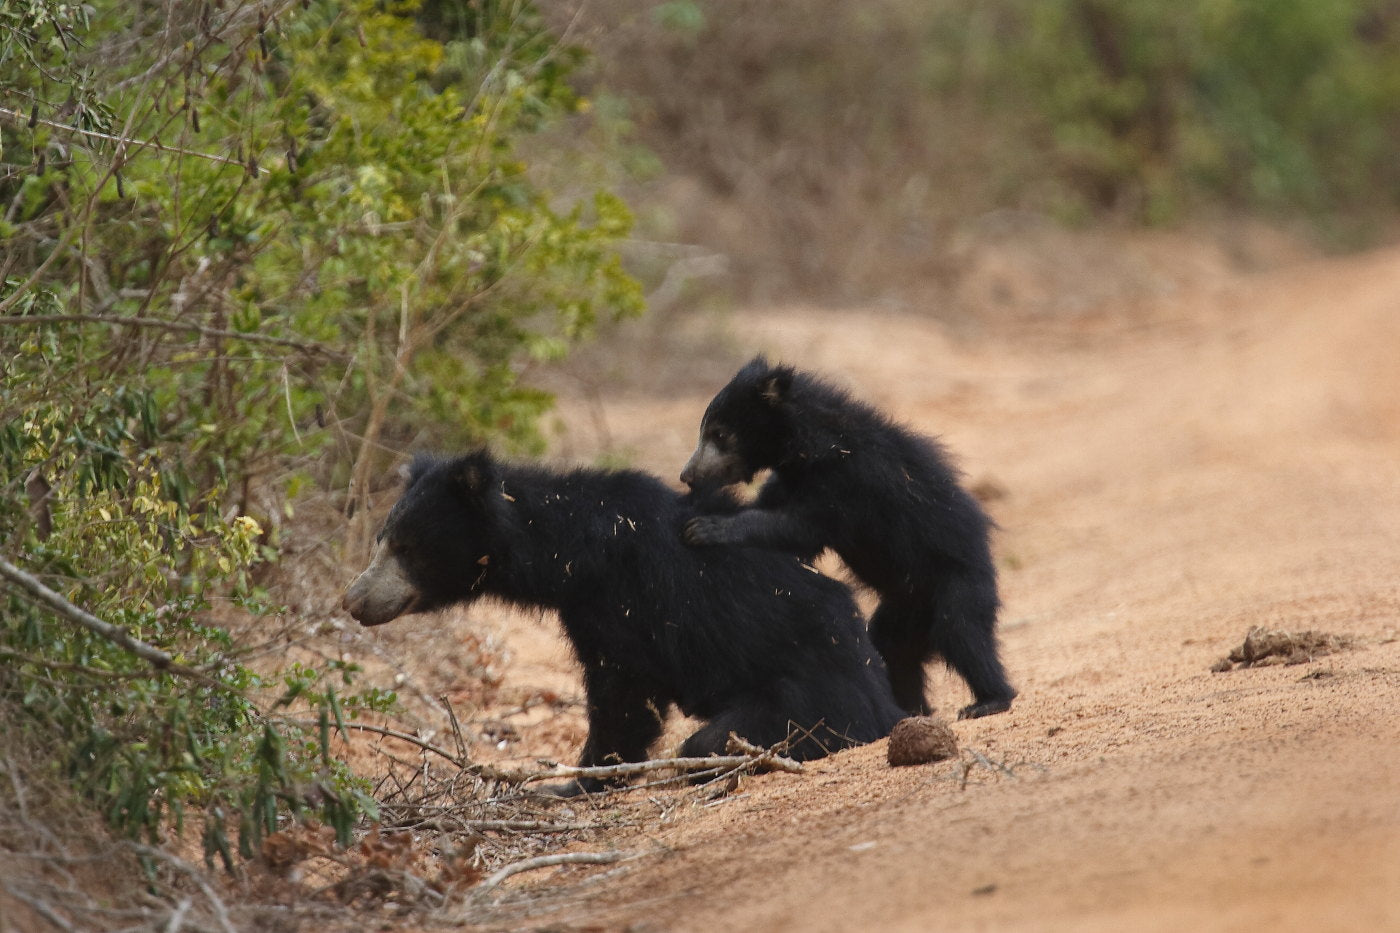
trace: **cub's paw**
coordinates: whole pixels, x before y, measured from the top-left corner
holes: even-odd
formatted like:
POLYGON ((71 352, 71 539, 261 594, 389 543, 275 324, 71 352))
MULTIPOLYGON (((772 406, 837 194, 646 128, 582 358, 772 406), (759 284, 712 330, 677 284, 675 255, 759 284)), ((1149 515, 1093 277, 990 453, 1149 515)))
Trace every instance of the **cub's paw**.
POLYGON ((1004 712, 1010 709, 1012 704, 1012 698, 1007 698, 983 701, 971 704, 961 709, 958 714, 958 720, 979 718, 1004 712))
POLYGON ((694 546, 716 545, 729 543, 728 520, 721 516, 701 516, 690 519, 686 524, 683 533, 683 538, 687 544, 694 546))

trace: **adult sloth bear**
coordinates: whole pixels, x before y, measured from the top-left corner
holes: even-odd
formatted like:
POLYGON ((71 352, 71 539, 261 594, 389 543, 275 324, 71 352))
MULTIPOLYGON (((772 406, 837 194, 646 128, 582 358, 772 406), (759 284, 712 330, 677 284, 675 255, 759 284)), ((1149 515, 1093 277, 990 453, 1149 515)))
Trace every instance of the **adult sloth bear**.
MULTIPOLYGON (((644 760, 671 706, 707 722, 684 742, 683 756, 722 754, 730 731, 764 747, 795 736, 790 755, 803 760, 884 737, 902 716, 857 608, 845 586, 804 567, 795 557, 761 549, 689 549, 680 540, 681 527, 698 513, 692 502, 642 472, 578 469, 567 472, 500 463, 482 451, 448 459, 418 459, 412 466, 407 488, 387 519, 370 565, 348 588, 342 604, 364 626, 491 596, 513 604, 556 610, 584 672, 589 732, 578 761, 580 766, 644 760)), ((586 777, 556 790, 565 795, 601 789, 604 783, 586 777)))
POLYGON ((881 601, 871 620, 871 636, 889 671, 896 701, 910 713, 927 713, 924 664, 938 655, 967 682, 975 698, 958 717, 973 718, 1006 711, 1015 697, 998 656, 995 628, 999 602, 995 567, 989 545, 990 521, 974 498, 964 490, 937 443, 894 424, 880 412, 810 374, 785 366, 771 366, 761 355, 743 367, 710 403, 702 419, 700 443, 680 476, 692 489, 750 481, 759 469, 772 469, 752 508, 689 520, 683 535, 690 545, 759 546, 786 550, 810 560, 826 548, 834 550, 858 578, 878 593, 881 601))

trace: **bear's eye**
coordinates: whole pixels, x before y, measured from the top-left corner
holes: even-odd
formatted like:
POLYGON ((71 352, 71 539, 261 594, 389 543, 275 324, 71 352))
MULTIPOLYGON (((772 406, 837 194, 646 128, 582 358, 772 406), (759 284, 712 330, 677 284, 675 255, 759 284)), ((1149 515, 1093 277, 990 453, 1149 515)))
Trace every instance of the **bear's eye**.
POLYGON ((717 429, 711 432, 711 442, 717 447, 723 449, 727 449, 732 446, 734 439, 732 432, 722 429, 717 429))

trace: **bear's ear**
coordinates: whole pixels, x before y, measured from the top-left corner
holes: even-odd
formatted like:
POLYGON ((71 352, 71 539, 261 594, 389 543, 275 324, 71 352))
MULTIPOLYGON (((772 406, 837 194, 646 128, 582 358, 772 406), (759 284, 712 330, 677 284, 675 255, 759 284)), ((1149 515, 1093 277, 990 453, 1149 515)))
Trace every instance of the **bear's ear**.
POLYGON ((411 488, 427 473, 440 462, 436 457, 421 453, 416 455, 410 463, 401 465, 397 471, 397 476, 405 483, 405 490, 411 488))
POLYGON ((453 462, 451 469, 451 477, 457 488, 471 495, 479 495, 491 484, 494 473, 494 466, 487 452, 481 451, 465 455, 453 462))
POLYGON ((790 367, 784 367, 780 366, 768 372, 760 383, 760 393, 763 399, 771 405, 775 406, 783 402, 789 394, 795 371, 790 367))

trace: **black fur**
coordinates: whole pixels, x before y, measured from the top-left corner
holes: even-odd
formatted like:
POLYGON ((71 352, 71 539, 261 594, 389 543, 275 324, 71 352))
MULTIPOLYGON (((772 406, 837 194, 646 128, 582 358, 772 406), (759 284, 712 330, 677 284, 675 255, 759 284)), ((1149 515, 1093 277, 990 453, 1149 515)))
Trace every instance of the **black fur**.
MULTIPOLYGON (((417 461, 381 535, 381 545, 397 558, 416 592, 408 611, 424 611, 492 596, 517 605, 555 609, 582 667, 587 696, 589 733, 579 758, 580 766, 643 760, 661 732, 663 718, 672 706, 707 723, 685 741, 682 755, 723 754, 730 731, 766 747, 797 733, 790 755, 803 760, 884 737, 901 715, 858 609, 845 586, 805 567, 793 556, 763 550, 689 549, 680 540, 681 527, 698 513, 690 496, 679 495, 654 478, 638 472, 580 469, 564 472, 498 462, 483 452, 450 459, 417 461)), ((587 778, 556 792, 600 789, 603 783, 587 778)), ((734 509, 733 500, 722 496, 707 507, 734 509)))
POLYGON ((808 373, 770 364, 760 355, 744 367, 712 400, 702 420, 700 444, 681 476, 693 488, 750 481, 759 469, 772 469, 752 507, 735 514, 696 517, 686 524, 684 539, 694 545, 743 545, 785 549, 809 560, 826 548, 834 550, 859 579, 878 593, 881 601, 871 620, 871 637, 888 666, 896 699, 909 712, 927 713, 924 664, 937 654, 969 683, 975 701, 960 712, 961 719, 1005 711, 1015 696, 999 659, 995 628, 999 602, 995 567, 989 545, 991 522, 975 499, 963 489, 939 444, 896 425, 878 411, 808 373))

